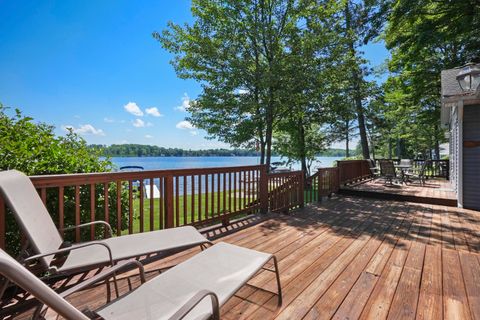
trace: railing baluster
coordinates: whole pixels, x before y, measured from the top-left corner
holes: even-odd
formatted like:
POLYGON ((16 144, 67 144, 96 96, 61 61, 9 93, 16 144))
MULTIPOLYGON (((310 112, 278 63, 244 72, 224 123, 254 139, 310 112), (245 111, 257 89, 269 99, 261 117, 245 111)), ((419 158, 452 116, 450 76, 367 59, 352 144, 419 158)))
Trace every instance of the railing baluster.
POLYGON ((221 189, 221 178, 220 173, 217 173, 217 215, 218 217, 221 213, 221 203, 220 199, 221 189))
POLYGON ((209 183, 209 179, 210 175, 208 174, 206 174, 205 177, 205 218, 208 219, 209 217, 209 183))
POLYGON ((165 199, 164 190, 164 181, 165 181, 164 177, 159 177, 159 191, 160 195, 159 200, 159 227, 161 231, 164 227, 164 197, 165 199))
POLYGON ((183 177, 183 223, 184 225, 188 224, 187 218, 188 220, 187 213, 187 177, 185 174, 183 177))
POLYGON ((150 231, 152 231, 155 229, 154 222, 154 177, 150 178, 150 231))
POLYGON ((227 194, 226 183, 226 173, 223 173, 223 205, 222 214, 225 214, 227 212, 226 201, 227 194))
POLYGON ((190 223, 192 223, 192 225, 195 221, 195 195, 195 178, 193 174, 191 177, 191 219, 190 223))
MULTIPOLYGON (((95 221, 95 184, 90 184, 90 220, 91 222, 95 221)), ((90 236, 91 240, 94 240, 95 238, 95 227, 96 226, 92 225, 90 227, 90 236)))
POLYGON ((232 178, 232 174, 230 171, 228 174, 228 208, 230 209, 228 209, 230 213, 234 212, 234 210, 232 210, 232 178))
POLYGON ((164 215, 163 213, 164 211, 163 204, 165 196, 163 193, 163 187, 164 181, 165 181, 163 177, 159 177, 158 180, 158 185, 160 193, 160 197, 158 199, 158 227, 162 230, 164 225, 163 222, 164 215))
POLYGON ((174 226, 174 218, 173 197, 173 176, 168 174, 165 178, 165 213, 165 227, 168 228, 173 228, 174 226))
POLYGON ((233 211, 237 211, 237 197, 238 193, 237 186, 237 174, 236 170, 233 174, 233 211))
POLYGON ((122 207, 121 203, 122 189, 122 184, 120 180, 118 180, 116 181, 117 189, 117 214, 117 236, 119 236, 121 235, 122 223, 122 211, 121 213, 122 207))
POLYGON ((129 234, 131 234, 134 232, 133 229, 134 216, 133 213, 134 209, 133 200, 133 184, 132 180, 129 180, 128 183, 128 187, 129 207, 129 224, 128 226, 129 234))
POLYGON ((201 202, 202 196, 202 183, 201 185, 202 180, 202 176, 200 173, 198 176, 198 220, 200 223, 203 219, 202 218, 202 200, 201 202))
MULTIPOLYGON (((75 187, 75 225, 79 225, 81 224, 80 213, 80 187, 81 186, 77 185, 75 187)), ((78 242, 80 241, 80 229, 76 228, 75 231, 75 241, 78 242)))
POLYGON ((180 224, 180 220, 179 195, 179 176, 176 176, 175 179, 175 226, 179 226, 180 224))
POLYGON ((108 223, 109 223, 109 185, 108 183, 104 183, 104 221, 108 223))
MULTIPOLYGON (((61 186, 59 188, 59 199, 58 197, 59 203, 58 201, 59 214, 58 219, 59 217, 58 226, 61 231, 62 229, 61 234, 62 238, 64 235, 63 228, 65 227, 64 222, 64 188, 65 187, 61 186)), ((1 202, 0 204, 0 211, 1 209, 1 202)))
POLYGON ((143 233, 144 231, 144 180, 142 179, 140 179, 139 186, 139 191, 138 189, 139 195, 139 209, 140 227, 140 232, 143 233))

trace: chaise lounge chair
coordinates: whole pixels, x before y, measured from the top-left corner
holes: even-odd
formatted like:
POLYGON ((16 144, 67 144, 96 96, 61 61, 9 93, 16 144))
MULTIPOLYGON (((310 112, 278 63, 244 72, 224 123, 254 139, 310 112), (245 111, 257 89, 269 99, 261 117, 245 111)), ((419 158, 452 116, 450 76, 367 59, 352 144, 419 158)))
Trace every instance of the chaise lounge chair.
MULTIPOLYGON (((160 258, 169 253, 177 252, 197 245, 203 247, 211 243, 192 226, 188 226, 108 238, 100 240, 74 244, 66 247, 63 240, 46 208, 42 202, 36 190, 28 177, 19 171, 13 170, 0 172, 0 193, 13 213, 17 222, 27 239, 29 248, 35 254, 27 257, 24 261, 26 265, 35 262, 39 262, 43 271, 58 275, 69 275, 106 266, 112 266, 119 261, 131 258, 137 258, 147 255, 154 255, 148 261, 160 258), (60 265, 55 259, 55 255, 63 254, 60 265)), ((111 227, 104 220, 75 226, 82 227, 98 223, 106 226, 111 234, 111 227)))
MULTIPOLYGON (((73 287, 59 295, 51 289, 3 251, 0 249, 0 273, 7 278, 35 296, 41 302, 63 317, 73 320, 81 320, 93 318, 126 320, 137 319, 168 319, 172 320, 183 319, 219 319, 219 308, 239 289, 251 279, 261 268, 275 273, 278 287, 278 305, 282 304, 282 295, 277 260, 273 255, 252 250, 225 243, 219 243, 183 262, 145 283, 143 267, 138 261, 132 260, 119 264, 73 287), (86 288, 97 282, 106 280, 122 269, 133 265, 140 269, 141 286, 97 310, 81 312, 63 298, 86 288), (275 270, 265 268, 265 264, 273 258, 275 270)), ((43 315, 46 311, 45 307, 41 312, 39 307, 35 315, 43 315)))

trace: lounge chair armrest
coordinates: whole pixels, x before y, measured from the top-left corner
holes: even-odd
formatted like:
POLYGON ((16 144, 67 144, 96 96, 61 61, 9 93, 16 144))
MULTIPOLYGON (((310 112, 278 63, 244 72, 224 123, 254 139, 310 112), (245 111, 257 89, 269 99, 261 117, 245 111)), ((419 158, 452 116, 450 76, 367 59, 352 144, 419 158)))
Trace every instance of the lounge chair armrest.
POLYGON ((67 227, 59 229, 59 231, 63 231, 74 230, 80 228, 97 224, 100 224, 105 226, 105 230, 108 235, 109 236, 105 238, 109 238, 112 237, 113 233, 113 231, 111 225, 105 221, 101 220, 98 220, 94 221, 69 227, 67 227))
POLYGON ((143 265, 139 261, 135 260, 130 260, 121 262, 114 266, 76 285, 59 294, 64 298, 76 292, 80 291, 89 287, 97 283, 110 278, 116 275, 116 273, 123 271, 128 271, 129 269, 138 268, 139 270, 140 279, 142 284, 146 282, 145 271, 143 265))
MULTIPOLYGON (((33 256, 31 256, 23 260, 24 263, 27 262, 33 261, 43 257, 54 255, 60 253, 64 253, 90 246, 99 245, 105 247, 108 252, 109 256, 110 264, 112 266, 114 266, 113 259, 113 257, 111 249, 105 242, 99 241, 93 241, 84 243, 76 244, 75 244, 69 247, 62 248, 57 250, 45 253, 38 254, 33 256)), ((55 270, 55 267, 51 268, 55 270)))
POLYGON ((220 320, 219 302, 217 296, 214 292, 207 290, 202 290, 198 292, 183 305, 175 314, 171 316, 169 320, 181 320, 196 306, 206 297, 209 296, 211 297, 212 307, 213 320, 220 320))

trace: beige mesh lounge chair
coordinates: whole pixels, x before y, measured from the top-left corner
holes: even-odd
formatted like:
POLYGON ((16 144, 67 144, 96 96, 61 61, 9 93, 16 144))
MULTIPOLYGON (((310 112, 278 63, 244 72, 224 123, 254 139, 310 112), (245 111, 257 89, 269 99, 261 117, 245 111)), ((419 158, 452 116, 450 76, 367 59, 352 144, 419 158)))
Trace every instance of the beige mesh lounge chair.
MULTIPOLYGON (((13 213, 17 222, 28 241, 29 248, 34 255, 27 257, 24 263, 39 262, 45 271, 56 274, 72 274, 105 266, 112 266, 118 261, 146 255, 152 255, 149 260, 154 260, 162 257, 166 254, 197 246, 204 246, 211 243, 193 227, 188 226, 109 238, 81 243, 62 248, 63 240, 46 208, 40 198, 36 190, 28 177, 19 171, 13 170, 0 172, 0 193, 13 213), (69 253, 59 266, 55 264, 54 255, 69 253)), ((93 224, 104 224, 111 231, 110 225, 103 221, 97 221, 93 224)), ((87 223, 75 227, 89 226, 93 223, 87 223)))
MULTIPOLYGON (((51 289, 3 251, 0 249, 0 273, 7 278, 35 296, 38 300, 63 317, 73 320, 100 316, 104 319, 134 320, 147 319, 219 319, 219 308, 239 289, 261 269, 275 272, 278 288, 278 305, 282 304, 282 297, 277 260, 273 255, 252 250, 225 243, 219 243, 170 269, 149 281, 145 282, 143 267, 138 261, 130 260, 119 264, 73 287, 59 295, 51 289), (99 281, 104 281, 123 268, 133 266, 140 268, 140 276, 143 284, 136 289, 97 310, 81 312, 63 298, 88 287, 99 281), (265 268, 265 264, 273 258, 275 270, 265 268)), ((37 315, 45 314, 46 308, 41 311, 37 310, 37 315)))

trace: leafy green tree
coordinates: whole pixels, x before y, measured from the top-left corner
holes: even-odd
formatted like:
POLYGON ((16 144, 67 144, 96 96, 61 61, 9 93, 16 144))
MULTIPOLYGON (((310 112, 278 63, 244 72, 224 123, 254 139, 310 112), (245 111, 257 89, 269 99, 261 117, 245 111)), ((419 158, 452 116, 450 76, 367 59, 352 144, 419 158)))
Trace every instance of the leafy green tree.
POLYGON ((391 106, 388 117, 397 119, 396 135, 409 144, 414 143, 409 152, 421 153, 430 157, 431 150, 435 150, 435 157, 439 158, 439 145, 444 139, 443 131, 439 127, 440 107, 440 76, 441 70, 460 66, 479 57, 480 45, 478 34, 480 26, 480 4, 477 0, 455 1, 411 0, 397 0, 390 3, 385 37, 386 43, 391 53, 389 67, 391 74, 387 82, 386 100, 391 106))
MULTIPOLYGON (((7 108, 0 104, 0 170, 16 169, 30 175, 100 172, 111 171, 112 163, 107 159, 102 159, 98 150, 94 150, 88 147, 83 139, 71 131, 64 137, 55 135, 53 126, 43 123, 35 123, 31 117, 24 116, 18 109, 10 116, 7 108)), ((13 253, 18 252, 20 241, 20 235, 12 214, 7 214, 6 218, 7 232, 7 248, 13 253)), ((75 224, 74 214, 75 210, 74 193, 74 187, 67 187, 64 194, 65 216, 65 226, 75 224)), ((84 186, 80 187, 81 215, 82 222, 89 221, 90 215, 90 189, 84 186)), ((47 191, 47 207, 54 221, 58 221, 58 190, 49 189, 47 191)), ((117 226, 116 199, 116 186, 112 184, 109 188, 110 196, 110 221, 115 231, 117 226)), ((96 186, 95 193, 98 212, 104 212, 103 186, 96 186)), ((128 198, 124 193, 122 207, 127 208, 128 198)), ((73 239, 73 235, 67 234, 65 239, 69 240, 73 239)), ((90 231, 86 230, 82 237, 88 237, 90 231)), ((127 221, 125 212, 122 221, 125 225, 127 221)))
POLYGON ((192 115, 189 119, 194 125, 207 131, 210 135, 237 147, 244 146, 260 145, 262 163, 269 165, 272 150, 273 132, 285 109, 281 99, 285 94, 284 79, 289 76, 285 71, 285 60, 288 53, 285 49, 285 42, 292 28, 296 28, 300 22, 298 13, 303 7, 303 1, 285 0, 251 0, 205 1, 193 0, 192 4, 193 24, 182 26, 170 23, 168 28, 161 33, 154 32, 153 36, 160 41, 163 47, 176 56, 172 62, 178 75, 182 78, 192 78, 202 83, 202 92, 189 109, 192 115))

